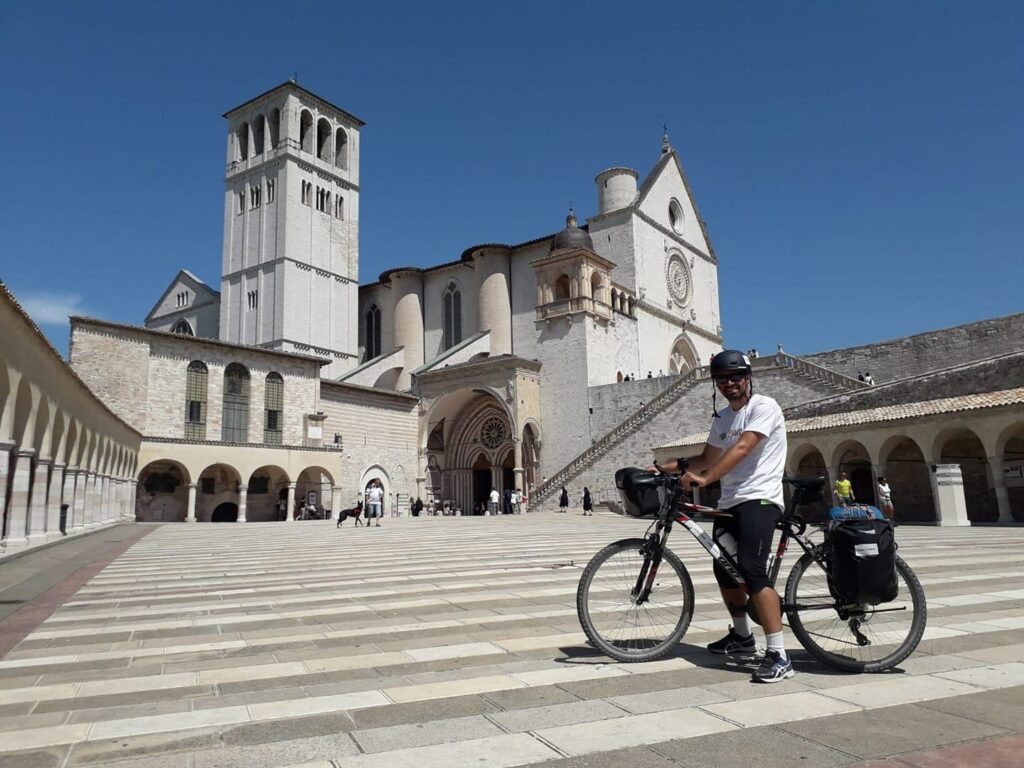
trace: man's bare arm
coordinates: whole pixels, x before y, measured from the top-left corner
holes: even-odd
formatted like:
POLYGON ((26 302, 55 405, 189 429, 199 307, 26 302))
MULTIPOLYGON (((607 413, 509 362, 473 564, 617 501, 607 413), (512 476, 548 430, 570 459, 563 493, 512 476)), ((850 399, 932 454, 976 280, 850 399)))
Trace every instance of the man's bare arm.
POLYGON ((684 478, 684 482, 692 482, 702 487, 713 483, 719 480, 733 469, 754 450, 765 437, 758 432, 745 431, 740 436, 736 443, 723 453, 718 449, 720 454, 718 458, 705 467, 691 467, 684 478))
MULTIPOLYGON (((688 460, 688 471, 693 472, 698 472, 702 471, 716 462, 722 455, 724 451, 722 448, 705 444, 704 448, 700 456, 688 460)), ((659 465, 665 471, 671 473, 679 472, 679 468, 677 460, 673 459, 659 465)))

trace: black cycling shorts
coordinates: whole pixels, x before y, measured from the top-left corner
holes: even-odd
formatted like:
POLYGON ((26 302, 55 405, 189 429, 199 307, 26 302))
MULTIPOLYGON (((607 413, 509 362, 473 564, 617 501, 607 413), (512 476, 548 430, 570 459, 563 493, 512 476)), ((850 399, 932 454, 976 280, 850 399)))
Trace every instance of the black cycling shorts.
MULTIPOLYGON (((733 518, 715 518, 713 536, 724 530, 729 532, 737 539, 738 547, 736 560, 741 574, 747 582, 750 592, 756 592, 770 585, 768 570, 768 560, 773 551, 772 547, 776 524, 784 513, 776 504, 767 501, 754 500, 741 503, 727 510, 733 518)), ((720 586, 724 588, 736 588, 731 576, 715 561, 714 574, 720 586)))

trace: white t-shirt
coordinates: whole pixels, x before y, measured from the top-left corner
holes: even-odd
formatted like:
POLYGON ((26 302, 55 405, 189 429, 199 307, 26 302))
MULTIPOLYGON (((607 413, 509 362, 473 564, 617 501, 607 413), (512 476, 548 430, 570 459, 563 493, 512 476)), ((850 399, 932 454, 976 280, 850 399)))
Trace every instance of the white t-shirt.
POLYGON ((499 503, 500 498, 500 494, 495 490, 491 490, 489 497, 490 503, 495 504, 499 503))
POLYGON ((889 485, 886 483, 878 483, 879 497, 879 502, 891 502, 891 491, 889 485))
POLYGON ((745 406, 738 411, 728 407, 720 409, 718 418, 713 418, 707 443, 712 446, 727 449, 737 442, 743 432, 755 432, 764 436, 755 449, 721 480, 722 491, 719 506, 727 509, 745 501, 768 500, 784 509, 784 498, 782 480, 787 452, 787 439, 784 419, 781 409, 775 400, 764 395, 754 394, 745 406))
POLYGON ((381 488, 374 486, 367 491, 367 501, 371 504, 378 504, 382 502, 383 492, 381 488))

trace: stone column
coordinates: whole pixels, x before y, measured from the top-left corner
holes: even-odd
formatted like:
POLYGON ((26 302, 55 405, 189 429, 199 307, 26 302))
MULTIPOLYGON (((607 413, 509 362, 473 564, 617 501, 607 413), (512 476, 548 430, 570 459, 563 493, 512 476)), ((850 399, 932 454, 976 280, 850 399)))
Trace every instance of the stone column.
POLYGON ((1001 523, 1010 523, 1014 522, 1012 514, 1008 491, 1005 481, 1003 459, 1000 457, 988 457, 988 462, 992 476, 991 481, 997 499, 998 515, 998 521, 1001 523))
POLYGON ((524 478, 525 480, 525 471, 523 467, 523 456, 522 441, 517 439, 513 443, 514 451, 514 488, 511 490, 523 490, 525 487, 524 478))
POLYGON ((47 493, 49 485, 49 472, 53 461, 48 458, 37 459, 32 484, 28 525, 28 534, 29 546, 34 546, 46 540, 47 506, 47 493))
POLYGON ((76 467, 69 466, 65 468, 63 475, 63 488, 62 495, 63 503, 68 504, 68 508, 66 524, 66 530, 69 535, 74 529, 75 501, 75 482, 77 471, 76 467))
POLYGON ((340 486, 334 485, 331 491, 331 508, 333 519, 337 520, 340 510, 343 509, 343 501, 342 490, 340 486))
POLYGON ((112 477, 105 474, 102 478, 101 490, 102 496, 102 515, 101 520, 105 525, 110 523, 113 519, 113 501, 112 494, 113 488, 112 477))
POLYGON ((33 449, 17 450, 11 485, 11 492, 8 506, 6 534, 4 540, 6 553, 26 548, 29 544, 28 539, 28 524, 31 487, 31 466, 35 453, 33 449))
POLYGON ((294 521, 295 492, 298 484, 293 482, 288 484, 286 521, 294 521))
POLYGON ((96 481, 96 473, 92 470, 86 470, 84 478, 84 499, 85 503, 83 513, 83 523, 85 530, 90 530, 96 527, 95 521, 97 506, 96 481))
POLYGON ((51 469, 47 499, 47 513, 46 530, 48 539, 61 538, 60 523, 60 511, 62 500, 62 495, 65 465, 54 462, 51 469))
POLYGON ((242 523, 246 522, 247 500, 248 485, 240 485, 238 490, 239 498, 237 522, 242 523))
POLYGON ((136 518, 136 504, 137 482, 134 478, 127 481, 127 495, 126 506, 127 508, 126 517, 128 521, 134 521, 136 518))
POLYGON ((85 530, 85 524, 87 488, 87 471, 79 468, 75 473, 74 502, 74 521, 73 532, 79 533, 85 530))
POLYGON ((936 464, 931 476, 933 492, 936 504, 938 526, 970 526, 967 513, 961 468, 959 464, 936 464))
MULTIPOLYGON (((14 443, 8 440, 0 441, 0 526, 2 526, 3 518, 2 519, 3 512, 6 508, 8 479, 9 466, 10 462, 10 454, 14 447, 14 443)), ((0 527, 0 537, 4 532, 0 527)))
POLYGON ((188 485, 188 502, 186 522, 191 523, 196 523, 196 505, 198 484, 193 483, 188 485))

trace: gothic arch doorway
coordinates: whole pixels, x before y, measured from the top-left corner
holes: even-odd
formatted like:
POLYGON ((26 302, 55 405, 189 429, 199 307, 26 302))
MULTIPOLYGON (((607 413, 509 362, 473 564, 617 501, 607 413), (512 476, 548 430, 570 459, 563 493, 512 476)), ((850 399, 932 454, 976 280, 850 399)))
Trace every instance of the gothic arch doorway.
POLYGON ((210 521, 214 523, 221 522, 237 522, 238 512, 238 505, 231 502, 224 502, 215 507, 211 515, 210 521))
POLYGON ((676 375, 684 375, 697 366, 697 358, 694 349, 685 335, 680 335, 674 342, 669 355, 669 364, 668 368, 671 374, 676 375))

